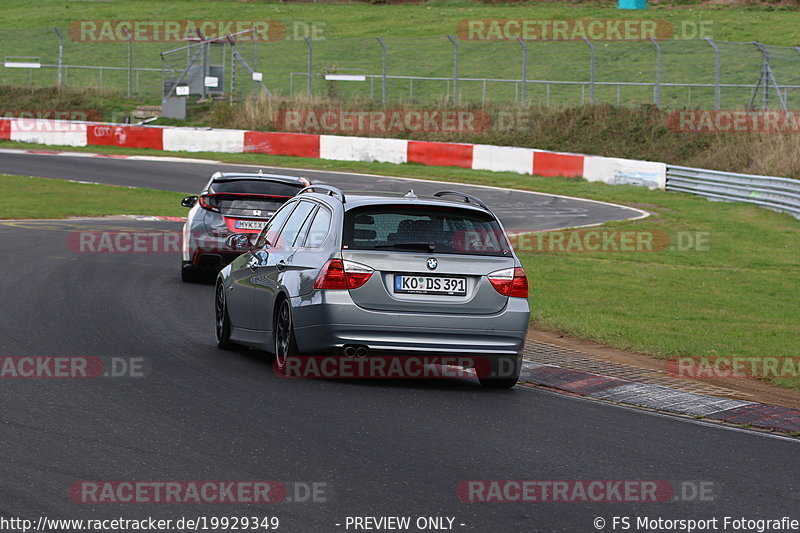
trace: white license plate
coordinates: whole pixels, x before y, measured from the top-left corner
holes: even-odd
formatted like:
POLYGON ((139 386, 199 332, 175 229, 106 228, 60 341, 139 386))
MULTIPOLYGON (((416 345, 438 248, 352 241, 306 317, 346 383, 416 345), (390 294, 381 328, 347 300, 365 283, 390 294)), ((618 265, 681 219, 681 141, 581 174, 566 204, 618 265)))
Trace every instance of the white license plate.
POLYGON ((261 230, 267 225, 267 221, 238 220, 236 219, 235 226, 236 229, 257 230, 261 230))
POLYGON ((434 294, 440 294, 462 296, 466 295, 466 278, 462 277, 429 276, 409 275, 396 274, 394 280, 394 292, 399 293, 434 294))

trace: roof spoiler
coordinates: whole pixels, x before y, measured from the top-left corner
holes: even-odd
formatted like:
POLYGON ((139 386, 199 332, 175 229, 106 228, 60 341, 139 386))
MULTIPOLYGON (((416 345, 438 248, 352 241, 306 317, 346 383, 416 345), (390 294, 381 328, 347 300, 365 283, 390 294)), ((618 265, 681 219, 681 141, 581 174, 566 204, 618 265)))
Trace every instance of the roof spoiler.
POLYGON ((338 188, 326 185, 311 185, 304 188, 297 193, 297 197, 298 195, 310 192, 315 192, 318 190, 325 192, 330 196, 338 195, 340 200, 342 204, 346 203, 346 198, 344 193, 338 188))
POLYGON ((491 211, 484 202, 475 196, 462 192, 445 190, 433 194, 434 197, 440 198, 446 196, 457 196, 463 198, 464 202, 476 205, 487 211, 491 212, 491 211))

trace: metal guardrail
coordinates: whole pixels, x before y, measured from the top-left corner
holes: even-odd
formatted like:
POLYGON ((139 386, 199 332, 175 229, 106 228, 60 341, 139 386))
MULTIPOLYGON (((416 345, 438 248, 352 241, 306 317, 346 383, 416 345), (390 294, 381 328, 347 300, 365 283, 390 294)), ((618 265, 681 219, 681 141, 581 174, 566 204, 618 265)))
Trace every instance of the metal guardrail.
POLYGON ((714 200, 744 202, 755 204, 765 208, 790 214, 800 219, 800 180, 777 177, 743 174, 668 165, 666 179, 666 190, 684 192, 699 195, 714 200))

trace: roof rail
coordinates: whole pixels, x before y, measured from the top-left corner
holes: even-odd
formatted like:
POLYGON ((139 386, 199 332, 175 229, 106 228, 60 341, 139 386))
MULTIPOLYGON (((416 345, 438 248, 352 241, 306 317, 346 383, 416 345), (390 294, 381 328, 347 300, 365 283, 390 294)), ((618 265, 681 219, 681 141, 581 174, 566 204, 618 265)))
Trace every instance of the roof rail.
POLYGON ((340 199, 343 204, 346 203, 346 198, 344 193, 338 188, 326 185, 311 185, 304 188, 296 194, 299 195, 308 192, 315 192, 315 189, 318 189, 327 192, 329 196, 339 195, 340 199))
POLYGON ((457 196, 463 198, 465 203, 471 203, 476 205, 486 210, 491 212, 490 210, 484 202, 475 196, 463 192, 444 190, 446 191, 440 191, 432 195, 435 197, 452 196, 457 196))

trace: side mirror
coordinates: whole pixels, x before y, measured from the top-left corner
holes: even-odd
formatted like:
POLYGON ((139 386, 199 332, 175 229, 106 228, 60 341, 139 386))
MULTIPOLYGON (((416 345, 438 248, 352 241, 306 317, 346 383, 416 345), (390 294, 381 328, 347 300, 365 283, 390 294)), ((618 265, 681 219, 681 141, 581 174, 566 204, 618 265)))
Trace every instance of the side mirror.
POLYGON ((261 250, 257 250, 249 260, 246 266, 253 270, 259 268, 264 267, 268 265, 268 261, 269 255, 266 251, 261 250))
POLYGON ((230 248, 235 250, 244 251, 250 250, 252 247, 250 240, 247 234, 237 233, 229 236, 226 240, 226 245, 230 248))
POLYGON ((199 198, 196 196, 187 196, 189 197, 184 197, 181 201, 181 205, 184 207, 190 208, 194 206, 199 198))

